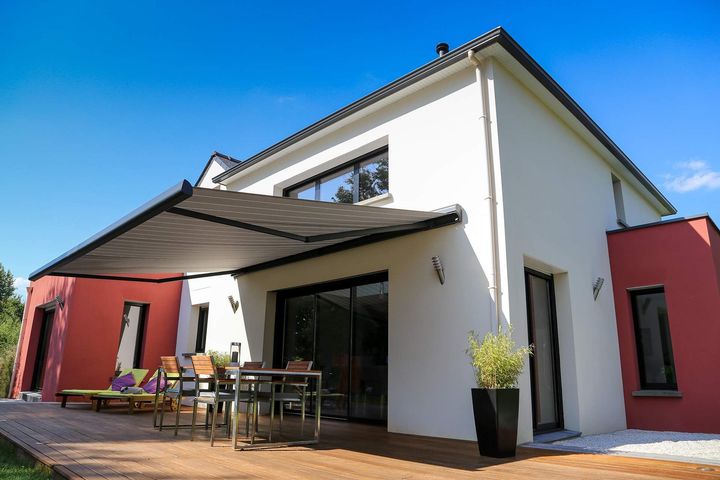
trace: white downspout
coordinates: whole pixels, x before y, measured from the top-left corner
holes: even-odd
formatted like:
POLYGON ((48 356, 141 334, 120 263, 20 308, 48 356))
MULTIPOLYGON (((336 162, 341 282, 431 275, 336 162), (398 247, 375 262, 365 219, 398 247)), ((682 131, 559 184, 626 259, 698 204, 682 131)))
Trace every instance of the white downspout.
POLYGON ((486 198, 488 202, 490 222, 491 248, 492 263, 489 286, 491 297, 495 305, 494 314, 492 325, 495 331, 499 332, 502 315, 502 296, 500 276, 499 242, 497 214, 497 206, 495 176, 495 169, 493 153, 488 89, 482 63, 475 55, 474 50, 468 50, 467 55, 469 60, 475 68, 476 82, 480 90, 481 98, 481 113, 480 117, 485 141, 485 152, 488 184, 487 189, 488 193, 486 198))

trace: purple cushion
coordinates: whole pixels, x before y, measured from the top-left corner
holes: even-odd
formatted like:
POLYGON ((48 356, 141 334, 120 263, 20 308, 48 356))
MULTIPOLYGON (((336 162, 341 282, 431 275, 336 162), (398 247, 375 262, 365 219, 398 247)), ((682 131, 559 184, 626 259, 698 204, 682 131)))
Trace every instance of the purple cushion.
POLYGON ((147 383, 143 388, 145 392, 152 394, 156 393, 158 387, 162 391, 165 387, 165 382, 164 378, 155 377, 155 378, 150 379, 147 383))
POLYGON ((132 373, 128 373, 128 374, 118 377, 112 381, 111 390, 116 391, 120 391, 124 387, 128 387, 136 385, 136 381, 132 373))

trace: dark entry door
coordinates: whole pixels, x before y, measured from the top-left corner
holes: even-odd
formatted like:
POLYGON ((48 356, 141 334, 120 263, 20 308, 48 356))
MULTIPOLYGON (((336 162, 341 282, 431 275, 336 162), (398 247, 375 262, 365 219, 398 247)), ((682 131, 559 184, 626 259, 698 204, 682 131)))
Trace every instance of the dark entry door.
POLYGON ((47 355, 49 347, 49 342, 51 335, 55 309, 46 309, 43 313, 38 340, 38 344, 36 352, 35 363, 31 383, 31 390, 36 391, 41 391, 43 383, 45 370, 47 361, 47 355))
POLYGON ((535 346, 534 354, 530 359, 533 417, 534 431, 549 431, 563 428, 562 401, 558 349, 558 339, 553 282, 552 276, 526 269, 525 276, 527 303, 529 342, 535 346))
POLYGON ((278 313, 275 367, 283 367, 288 360, 313 360, 315 369, 323 370, 322 414, 326 416, 384 422, 387 418, 388 332, 388 286, 386 273, 373 276, 281 292, 278 296, 278 313))

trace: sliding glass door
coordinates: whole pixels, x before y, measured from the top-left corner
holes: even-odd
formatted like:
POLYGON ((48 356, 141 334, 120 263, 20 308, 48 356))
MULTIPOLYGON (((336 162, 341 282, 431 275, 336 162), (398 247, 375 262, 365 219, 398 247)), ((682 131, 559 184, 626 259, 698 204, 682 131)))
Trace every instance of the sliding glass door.
POLYGON ((373 276, 281 292, 278 296, 278 311, 275 366, 282 367, 290 360, 313 360, 315 368, 323 371, 322 415, 335 417, 385 421, 387 414, 387 359, 388 347, 387 324, 388 312, 387 273, 373 276))

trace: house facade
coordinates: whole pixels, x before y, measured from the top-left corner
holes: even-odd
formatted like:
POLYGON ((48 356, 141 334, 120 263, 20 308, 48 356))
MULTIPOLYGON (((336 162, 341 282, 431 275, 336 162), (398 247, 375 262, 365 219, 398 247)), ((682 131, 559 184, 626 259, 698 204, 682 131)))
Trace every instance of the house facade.
MULTIPOLYGON (((531 441, 537 433, 562 430, 592 435, 631 427, 707 431, 695 409, 709 409, 700 392, 699 363, 686 360, 695 337, 686 317, 701 315, 712 332, 718 292, 711 289, 719 268, 714 229, 700 235, 695 221, 686 224, 694 230, 678 248, 693 250, 693 262, 706 266, 701 310, 679 300, 689 272, 681 262, 669 258, 665 247, 678 227, 657 227, 662 217, 676 213, 675 208, 559 85, 500 27, 453 50, 440 49, 440 57, 244 161, 214 152, 193 188, 185 181, 31 275, 87 276, 114 282, 118 275, 153 274, 160 285, 175 284, 180 289, 175 353, 240 348, 240 361, 264 360, 268 366, 283 367, 288 360, 307 359, 323 372, 322 410, 329 417, 383 423, 392 432, 462 439, 475 439, 470 391, 475 382, 466 351, 468 332, 486 333, 510 326, 517 345, 534 344, 535 351, 520 379, 519 443, 531 441), (669 339, 676 362, 667 364, 669 339), (652 420, 671 411, 674 421, 652 420), (641 294, 647 308, 636 309, 641 294), (643 372, 640 364, 659 366, 643 372)), ((705 344, 703 362, 713 362, 711 348, 705 344)))
POLYGON ((343 399, 322 407, 336 416, 386 421, 389 431, 454 438, 474 439, 470 393, 474 378, 465 351, 468 331, 489 332, 511 323, 517 344, 535 343, 536 354, 520 380, 521 404, 519 442, 532 440, 533 432, 562 428, 587 434, 613 431, 627 426, 606 230, 656 221, 675 210, 638 170, 535 63, 528 69, 526 54, 502 31, 495 32, 502 40, 484 46, 482 37, 435 60, 440 67, 422 77, 416 71, 343 111, 229 169, 215 163, 199 178, 198 187, 327 201, 348 201, 377 207, 435 211, 456 203, 462 207, 463 223, 241 275, 188 280, 183 288, 177 352, 187 351, 197 340, 199 318, 209 348, 227 350, 230 340, 242 343, 242 360, 259 359, 278 366, 296 354, 313 360, 326 372, 328 396, 343 399), (363 189, 362 171, 368 165, 370 177, 381 159, 388 174, 381 189, 349 199, 339 187, 363 189), (367 335, 387 345, 387 350, 355 345, 352 338, 367 335), (446 279, 441 284, 431 261, 438 256, 446 279), (595 299, 592 284, 604 278, 605 286, 595 299), (362 302, 374 303, 373 318, 369 321, 362 302), (370 321, 378 328, 365 331, 357 324, 370 321), (240 302, 236 311, 228 297, 240 302))

